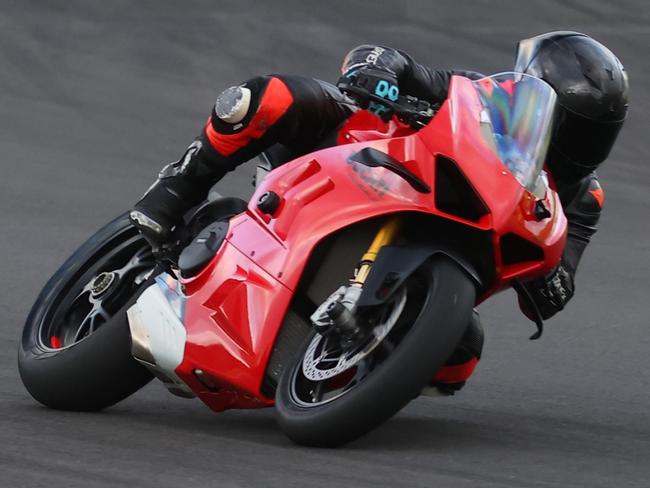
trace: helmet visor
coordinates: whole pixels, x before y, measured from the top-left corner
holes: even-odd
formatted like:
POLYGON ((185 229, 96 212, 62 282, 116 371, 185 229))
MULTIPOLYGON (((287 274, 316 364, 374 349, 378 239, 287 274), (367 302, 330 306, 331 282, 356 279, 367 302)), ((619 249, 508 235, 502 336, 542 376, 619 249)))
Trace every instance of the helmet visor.
POLYGON ((552 143, 558 150, 579 166, 594 169, 608 157, 624 121, 608 122, 598 122, 579 115, 564 108, 559 108, 552 143))
POLYGON ((538 43, 536 38, 524 39, 518 43, 515 60, 514 72, 526 73, 530 63, 537 51, 538 43))

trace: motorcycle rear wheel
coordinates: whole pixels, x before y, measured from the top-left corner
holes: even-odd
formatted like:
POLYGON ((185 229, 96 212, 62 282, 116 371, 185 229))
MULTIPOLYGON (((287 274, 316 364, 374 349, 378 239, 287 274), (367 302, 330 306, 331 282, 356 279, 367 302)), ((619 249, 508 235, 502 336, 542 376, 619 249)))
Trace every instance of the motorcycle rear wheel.
POLYGON ((46 284, 30 311, 24 327, 18 353, 19 372, 24 385, 33 398, 47 407, 64 410, 93 411, 108 407, 128 397, 151 380, 153 376, 131 356, 131 341, 126 312, 144 287, 146 275, 154 266, 151 250, 132 225, 126 213, 106 225, 85 242, 59 269, 46 284))
POLYGON ((453 351, 470 321, 476 293, 475 286, 467 274, 451 259, 440 256, 418 269, 405 283, 407 299, 400 317, 390 333, 354 369, 322 381, 308 379, 303 368, 303 361, 309 349, 313 350, 314 334, 303 344, 291 364, 283 373, 276 391, 276 415, 280 427, 288 437, 298 444, 323 447, 335 447, 354 440, 386 421, 417 396, 453 351))

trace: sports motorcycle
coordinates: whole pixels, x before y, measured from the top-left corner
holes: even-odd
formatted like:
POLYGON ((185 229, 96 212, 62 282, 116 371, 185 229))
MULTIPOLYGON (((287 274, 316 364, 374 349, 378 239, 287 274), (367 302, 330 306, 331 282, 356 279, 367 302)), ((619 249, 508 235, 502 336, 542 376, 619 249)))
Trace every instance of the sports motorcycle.
POLYGON ((356 110, 326 147, 284 163, 278 150, 262 154, 255 193, 249 202, 230 197, 212 198, 190 214, 179 228, 185 237, 174 266, 161 265, 124 213, 97 232, 64 263, 42 290, 27 319, 19 349, 19 371, 25 387, 36 400, 54 409, 99 410, 123 400, 155 377, 175 395, 198 398, 214 411, 275 406, 279 426, 291 440, 304 445, 335 446, 351 441, 383 423, 419 394, 454 350, 469 323, 474 306, 511 285, 526 293, 520 282, 546 274, 558 264, 565 245, 567 224, 554 183, 544 169, 556 98, 552 88, 537 78, 506 72, 476 81, 454 76, 447 99, 438 109, 407 95, 391 101, 354 85, 348 91, 390 112, 383 120, 365 110, 356 110))

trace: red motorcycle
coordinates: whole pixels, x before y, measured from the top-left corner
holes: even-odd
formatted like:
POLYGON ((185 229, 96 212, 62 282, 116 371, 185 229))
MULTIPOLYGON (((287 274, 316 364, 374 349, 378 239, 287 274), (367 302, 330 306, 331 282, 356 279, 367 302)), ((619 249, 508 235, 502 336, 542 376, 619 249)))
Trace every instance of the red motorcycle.
MULTIPOLYGON (((367 93, 367 100, 390 110, 395 115, 386 123, 363 109, 356 112, 339 131, 335 145, 294 159, 267 173, 260 168, 258 188, 249 203, 231 197, 206 202, 190 216, 183 229, 189 237, 174 267, 164 272, 125 215, 114 220, 86 242, 47 283, 27 319, 19 352, 20 375, 31 396, 45 405, 58 409, 93 410, 108 407, 136 391, 155 375, 175 394, 198 398, 213 410, 276 406, 279 427, 299 444, 335 446, 357 438, 390 418, 419 393, 454 350, 470 320, 473 307, 502 289, 545 274, 558 265, 566 239, 566 221, 558 196, 543 167, 553 121, 555 94, 549 84, 524 74, 506 73, 475 81, 454 76, 448 98, 435 113, 427 104, 408 96, 391 102, 367 93)), ((264 155, 266 163, 279 162, 270 152, 264 155)))

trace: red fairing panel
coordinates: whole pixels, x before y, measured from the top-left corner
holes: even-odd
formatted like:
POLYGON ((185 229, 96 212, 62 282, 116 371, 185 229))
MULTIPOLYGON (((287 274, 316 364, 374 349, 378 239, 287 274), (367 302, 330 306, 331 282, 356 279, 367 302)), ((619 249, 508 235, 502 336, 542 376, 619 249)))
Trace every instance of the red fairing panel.
POLYGON ((539 222, 533 214, 535 200, 505 168, 480 135, 479 99, 469 80, 455 76, 450 91, 450 97, 427 127, 412 135, 399 124, 374 124, 370 131, 376 140, 367 141, 367 116, 362 112, 352 117, 340 134, 339 143, 349 143, 319 151, 297 159, 273 171, 253 196, 247 212, 232 219, 226 243, 205 270, 193 279, 183 281, 187 298, 186 311, 187 342, 184 361, 176 371, 207 405, 216 410, 270 405, 272 401, 260 393, 264 372, 276 337, 293 294, 313 249, 322 239, 340 229, 366 219, 396 212, 422 212, 455 220, 484 231, 493 230, 497 279, 493 290, 505 286, 512 277, 537 275, 557 265, 564 247, 566 222, 563 212, 553 212, 561 207, 556 193, 548 192, 545 200, 555 217, 539 222), (469 222, 438 211, 434 206, 435 160, 437 153, 453 159, 484 200, 490 213, 476 222, 469 222), (498 250, 500 236, 511 231, 539 245, 545 252, 545 261, 504 267, 498 250), (432 193, 420 193, 400 176, 382 167, 372 167, 350 161, 348 157, 366 147, 371 147, 388 154, 400 162, 432 189, 432 193), (281 204, 272 216, 261 213, 255 203, 261 194, 271 190, 281 197, 281 204), (196 369, 202 370, 197 378, 196 369))
POLYGON ((292 295, 288 289, 229 243, 225 243, 214 262, 194 280, 186 284, 185 289, 187 296, 185 323, 187 331, 187 339, 183 363, 175 371, 206 404, 215 410, 221 410, 232 407, 249 408, 268 406, 271 402, 259 394, 259 386, 274 339, 292 295), (197 369, 203 373, 197 377, 197 369), (209 379, 200 382, 200 377, 209 379))
POLYGON ((372 168, 359 163, 348 161, 348 157, 366 147, 373 147, 398 159, 423 180, 431 183, 433 176, 433 157, 417 138, 411 137, 346 145, 321 151, 295 161, 269 175, 268 180, 252 199, 248 213, 233 220, 232 225, 233 234, 232 243, 245 254, 255 253, 256 262, 292 290, 296 287, 307 259, 315 245, 325 237, 346 226, 379 215, 402 211, 433 212, 432 195, 417 192, 400 176, 384 168, 372 168), (281 205, 272 217, 261 213, 254 203, 262 193, 271 190, 281 197, 281 205))
MULTIPOLYGON (((187 297, 185 323, 188 330, 184 361, 175 371, 204 402, 214 410, 266 406, 273 403, 259 392, 274 341, 304 267, 312 250, 322 238, 347 225, 373 216, 397 211, 416 210, 427 211, 431 209, 431 194, 420 194, 400 177, 382 168, 369 168, 358 163, 346 163, 347 157, 368 144, 352 144, 347 146, 322 151, 290 163, 269 175, 265 185, 251 201, 255 202, 263 191, 273 190, 282 197, 282 204, 272 217, 262 214, 252 203, 247 212, 232 219, 226 243, 213 260, 198 276, 183 283, 187 297), (195 374, 198 368, 213 384, 212 392, 195 374)), ((400 140, 378 141, 372 145, 385 152, 400 153, 409 159, 428 162, 429 170, 418 173, 424 180, 432 177, 433 157, 415 138, 400 140)))
POLYGON ((567 221, 561 207, 559 197, 555 191, 548 191, 543 201, 554 217, 540 221, 534 215, 536 198, 519 184, 492 151, 481 135, 479 116, 482 105, 470 79, 456 76, 452 80, 449 98, 431 123, 417 134, 432 152, 450 157, 457 162, 490 211, 491 227, 494 231, 494 246, 498 281, 495 285, 495 290, 507 286, 510 280, 515 277, 524 279, 546 273, 554 268, 559 262, 565 246, 567 221), (506 267, 502 266, 499 243, 500 237, 509 233, 513 233, 535 244, 544 251, 544 261, 527 263, 506 267))

